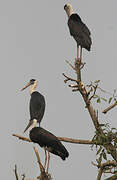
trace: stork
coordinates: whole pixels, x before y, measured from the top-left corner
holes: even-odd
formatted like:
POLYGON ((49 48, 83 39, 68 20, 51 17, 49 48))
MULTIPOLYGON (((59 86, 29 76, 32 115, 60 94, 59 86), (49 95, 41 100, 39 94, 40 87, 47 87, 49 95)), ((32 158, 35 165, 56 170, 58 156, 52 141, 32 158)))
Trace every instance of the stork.
MULTIPOLYGON (((48 157, 47 172, 48 174, 49 163, 50 157, 49 152, 50 152, 60 157, 61 157, 62 160, 65 160, 69 155, 68 151, 67 150, 63 145, 58 139, 57 137, 50 132, 46 130, 41 127, 36 127, 32 126, 31 125, 30 130, 29 136, 32 141, 33 142, 38 144, 45 149, 45 157, 46 155, 46 149, 48 152, 48 157)), ((45 161, 45 169, 46 167, 46 159, 45 161)))
POLYGON ((24 132, 30 127, 30 126, 35 127, 35 126, 38 122, 40 127, 40 123, 43 117, 45 110, 45 99, 43 95, 36 91, 35 90, 35 89, 37 86, 38 81, 34 79, 31 79, 25 87, 20 90, 22 91, 28 87, 30 86, 30 94, 31 96, 29 108, 30 112, 30 119, 29 123, 25 129, 24 132))
POLYGON ((92 43, 90 35, 91 35, 90 31, 87 26, 83 23, 79 15, 75 13, 74 12, 71 4, 67 3, 64 7, 64 9, 66 12, 68 16, 68 25, 71 37, 72 35, 73 37, 77 43, 77 61, 80 57, 80 62, 82 58, 82 48, 84 48, 89 51, 90 51, 91 45, 92 43), (79 52, 79 46, 81 47, 80 50, 80 55, 79 52))

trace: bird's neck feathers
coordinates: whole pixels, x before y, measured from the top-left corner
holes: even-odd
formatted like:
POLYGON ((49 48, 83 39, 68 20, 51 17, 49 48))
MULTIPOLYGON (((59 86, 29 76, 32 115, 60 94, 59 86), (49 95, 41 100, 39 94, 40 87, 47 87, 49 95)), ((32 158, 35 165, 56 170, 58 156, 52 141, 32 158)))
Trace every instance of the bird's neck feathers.
POLYGON ((30 94, 32 94, 35 90, 37 86, 37 79, 32 86, 31 84, 30 90, 30 94))
POLYGON ((73 14, 74 14, 73 8, 71 6, 66 12, 68 16, 68 18, 73 14))
POLYGON ((33 119, 33 122, 29 128, 30 132, 35 126, 36 128, 37 120, 35 119, 33 119))

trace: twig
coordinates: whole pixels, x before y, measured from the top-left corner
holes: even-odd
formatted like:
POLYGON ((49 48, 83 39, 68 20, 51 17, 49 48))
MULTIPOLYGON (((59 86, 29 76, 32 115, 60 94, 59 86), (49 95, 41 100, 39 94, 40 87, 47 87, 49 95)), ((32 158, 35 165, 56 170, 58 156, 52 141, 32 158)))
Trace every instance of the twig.
POLYGON ((16 134, 12 134, 12 136, 18 137, 20 139, 28 142, 32 142, 30 139, 20 135, 16 134))
POLYGON ((102 113, 106 114, 106 113, 117 105, 117 102, 116 102, 110 106, 103 111, 102 113))
POLYGON ((93 162, 92 163, 93 165, 98 167, 99 168, 104 168, 108 166, 111 166, 116 167, 117 166, 117 162, 115 161, 108 161, 106 162, 101 164, 97 164, 93 162))
POLYGON ((93 94, 89 99, 90 102, 93 97, 94 97, 98 86, 96 85, 97 86, 93 86, 94 90, 93 94))
POLYGON ((103 174, 103 169, 100 168, 98 173, 97 180, 101 180, 102 172, 103 174))
POLYGON ((81 65, 80 70, 83 68, 86 63, 82 63, 82 67, 81 65))
POLYGON ((78 88, 78 85, 76 85, 70 84, 69 87, 74 88, 78 88))
MULTIPOLYGON (((105 167, 108 167, 110 169, 108 170, 113 170, 111 169, 117 166, 117 162, 115 161, 108 161, 106 162, 101 164, 97 164, 93 162, 92 163, 93 165, 98 167, 99 168, 98 177, 97 175, 97 180, 101 180, 101 177, 103 172, 106 173, 108 172, 104 171, 105 167)), ((108 173, 112 173, 113 172, 109 171, 108 173)))
POLYGON ((117 172, 116 174, 110 177, 105 179, 106 180, 117 180, 117 172))
POLYGON ((70 80, 71 81, 73 81, 77 83, 80 82, 76 80, 67 76, 63 73, 62 74, 66 79, 64 81, 65 83, 70 80))
POLYGON ((66 60, 66 62, 74 71, 75 69, 75 67, 70 63, 68 63, 70 62, 66 60))
POLYGON ((20 179, 18 177, 17 169, 17 165, 15 165, 15 171, 14 169, 16 180, 20 179))
MULTIPOLYGON (((94 142, 90 140, 83 140, 75 139, 64 137, 58 137, 59 140, 65 142, 79 144, 85 144, 89 145, 94 144, 94 142)), ((28 142, 32 142, 30 139, 17 134, 14 134, 12 135, 20 139, 28 142)))

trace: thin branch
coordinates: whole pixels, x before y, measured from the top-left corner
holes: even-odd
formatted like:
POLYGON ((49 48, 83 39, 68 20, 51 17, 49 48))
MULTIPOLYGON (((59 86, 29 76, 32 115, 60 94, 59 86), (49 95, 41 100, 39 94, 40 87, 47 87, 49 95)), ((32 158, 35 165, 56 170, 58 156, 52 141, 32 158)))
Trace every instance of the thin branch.
POLYGON ((30 139, 20 135, 16 134, 12 134, 12 136, 18 137, 20 139, 28 142, 32 142, 30 139))
POLYGON ((98 167, 99 168, 104 168, 108 166, 111 166, 116 167, 117 166, 117 162, 113 160, 114 161, 110 161, 110 160, 106 162, 101 164, 97 164, 93 162, 92 163, 93 165, 98 167))
MULTIPOLYGON (((104 171, 105 167, 108 167, 110 171, 111 170, 113 170, 111 169, 117 166, 117 162, 115 161, 107 161, 107 162, 100 164, 94 164, 96 163, 92 162, 93 165, 98 167, 99 168, 98 177, 97 175, 97 180, 101 180, 101 177, 103 172, 106 173, 106 171, 104 171)), ((111 171, 108 172, 111 173, 111 171)), ((116 175, 116 177, 117 177, 117 176, 116 175)))
POLYGON ((93 97, 94 97, 98 86, 96 85, 97 86, 93 86, 94 90, 93 94, 89 99, 90 102, 93 97))
POLYGON ((82 63, 82 67, 81 65, 80 69, 83 69, 85 64, 87 63, 82 63))
POLYGON ((75 69, 75 67, 70 63, 69 62, 67 59, 66 62, 74 71, 75 69))
POLYGON ((116 174, 110 177, 105 179, 106 180, 117 180, 117 172, 116 174))
POLYGON ((46 174, 45 170, 41 162, 39 154, 37 148, 33 147, 36 155, 37 159, 40 169, 41 173, 39 177, 37 177, 41 180, 50 180, 51 178, 50 174, 46 174))
POLYGON ((106 114, 106 113, 117 105, 117 102, 115 102, 115 103, 105 109, 102 113, 106 114))
POLYGON ((104 170, 100 168, 98 173, 97 180, 101 180, 102 175, 103 171, 104 170))
POLYGON ((73 81, 77 83, 80 82, 76 80, 67 76, 63 73, 62 74, 66 79, 64 81, 65 83, 70 80, 71 81, 73 81))
POLYGON ((59 140, 65 142, 79 144, 88 144, 86 145, 94 144, 94 142, 90 140, 85 140, 75 139, 64 137, 58 137, 59 140))
POLYGON ((33 147, 34 150, 36 155, 37 159, 40 169, 41 172, 44 173, 45 173, 45 170, 41 162, 40 157, 38 151, 36 147, 33 147))
MULTIPOLYGON (((58 137, 59 140, 65 142, 79 144, 85 144, 89 145, 94 144, 94 142, 90 140, 85 140, 75 139, 64 137, 58 137)), ((17 134, 14 134, 12 135, 24 141, 31 142, 32 142, 30 139, 17 134)))
POLYGON ((17 169, 17 165, 15 165, 15 169, 14 169, 16 180, 20 179, 18 177, 17 169))

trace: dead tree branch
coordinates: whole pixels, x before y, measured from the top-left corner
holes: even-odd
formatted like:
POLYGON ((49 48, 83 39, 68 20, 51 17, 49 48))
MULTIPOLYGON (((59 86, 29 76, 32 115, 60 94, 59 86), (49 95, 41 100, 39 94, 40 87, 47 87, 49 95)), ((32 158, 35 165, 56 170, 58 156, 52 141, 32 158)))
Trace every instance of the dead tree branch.
POLYGON ((117 180, 117 172, 116 174, 110 177, 105 179, 106 180, 117 180))
POLYGON ((75 69, 75 67, 70 63, 68 63, 70 62, 66 60, 66 62, 74 71, 75 69))
POLYGON ((14 136, 20 139, 28 142, 32 142, 30 139, 20 135, 16 134, 12 134, 12 136, 14 136))
POLYGON ((71 81, 73 81, 77 83, 78 81, 74 79, 67 76, 63 73, 63 75, 66 79, 64 81, 65 83, 70 80, 71 81))
POLYGON ((98 167, 99 168, 104 168, 108 166, 108 167, 111 166, 116 167, 117 166, 117 162, 113 160, 114 161, 110 161, 110 160, 106 162, 101 164, 94 164, 96 163, 92 162, 93 165, 98 167))
MULTIPOLYGON (((58 137, 59 140, 65 142, 77 144, 84 144, 89 145, 94 144, 94 142, 90 140, 85 140, 75 139, 63 137, 58 137)), ((31 142, 32 142, 30 139, 20 135, 16 134, 11 134, 14 136, 24 141, 31 142)))
POLYGON ((117 106, 117 102, 115 102, 115 103, 105 109, 102 113, 104 113, 105 114, 116 106, 117 106))
POLYGON ((50 180, 51 178, 51 176, 45 172, 45 170, 41 162, 39 154, 37 148, 34 147, 34 149, 37 159, 40 169, 41 173, 39 177, 38 178, 38 179, 43 180, 50 180))
POLYGON ((101 180, 102 174, 103 174, 103 170, 100 168, 98 173, 97 180, 101 180))

